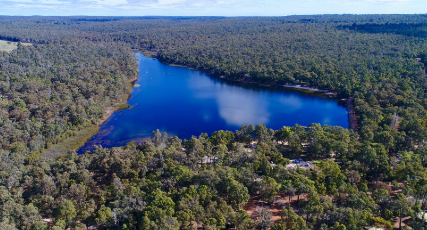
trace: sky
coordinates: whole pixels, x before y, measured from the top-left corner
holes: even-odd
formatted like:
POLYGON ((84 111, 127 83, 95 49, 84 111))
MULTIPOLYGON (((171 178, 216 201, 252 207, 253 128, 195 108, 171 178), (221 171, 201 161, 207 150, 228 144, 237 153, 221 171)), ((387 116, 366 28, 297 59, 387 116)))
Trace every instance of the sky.
POLYGON ((427 13, 427 0, 0 0, 0 15, 21 15, 25 16, 34 15, 57 16, 85 15, 94 16, 151 16, 155 15, 160 16, 276 16, 299 15, 328 14, 422 14, 427 13))

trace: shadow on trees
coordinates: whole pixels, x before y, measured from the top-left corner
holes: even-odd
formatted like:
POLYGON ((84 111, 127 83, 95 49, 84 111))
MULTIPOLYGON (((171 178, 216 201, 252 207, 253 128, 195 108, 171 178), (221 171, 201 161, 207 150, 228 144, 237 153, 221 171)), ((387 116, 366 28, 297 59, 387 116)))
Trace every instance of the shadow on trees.
POLYGON ((378 34, 392 34, 403 35, 413 37, 427 38, 427 23, 387 23, 383 24, 373 23, 366 23, 360 24, 354 23, 351 25, 346 25, 336 27, 342 30, 351 30, 363 33, 378 34))

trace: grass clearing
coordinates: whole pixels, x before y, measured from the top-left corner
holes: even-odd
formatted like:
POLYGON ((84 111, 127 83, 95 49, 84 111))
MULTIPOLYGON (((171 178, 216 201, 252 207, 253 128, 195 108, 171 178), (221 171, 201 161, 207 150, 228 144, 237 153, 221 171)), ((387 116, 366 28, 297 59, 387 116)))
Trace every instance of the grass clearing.
POLYGON ((71 151, 75 151, 85 144, 84 143, 88 140, 99 131, 99 126, 97 125, 91 125, 91 126, 84 128, 83 129, 78 131, 72 136, 63 140, 59 143, 51 146, 47 149, 43 149, 43 156, 46 158, 50 159, 66 155, 71 151))
MULTIPOLYGON (((18 42, 13 42, 2 40, 0 40, 0 51, 10 52, 18 48, 18 42)), ((20 43, 23 45, 28 46, 32 45, 33 44, 27 43, 20 43)))
POLYGON ((119 110, 123 110, 128 108, 131 106, 128 104, 119 104, 116 106, 119 110))

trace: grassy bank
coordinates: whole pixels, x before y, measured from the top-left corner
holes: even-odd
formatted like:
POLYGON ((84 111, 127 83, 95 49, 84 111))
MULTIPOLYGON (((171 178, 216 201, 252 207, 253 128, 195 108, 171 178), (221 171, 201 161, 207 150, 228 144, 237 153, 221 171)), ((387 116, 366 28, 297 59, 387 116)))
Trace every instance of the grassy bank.
POLYGON ((44 157, 49 159, 58 157, 63 156, 69 153, 77 150, 82 146, 83 146, 85 142, 98 132, 100 126, 96 125, 92 125, 77 131, 73 131, 73 132, 68 138, 66 137, 62 140, 59 143, 48 146, 48 148, 43 150, 42 151, 44 157))

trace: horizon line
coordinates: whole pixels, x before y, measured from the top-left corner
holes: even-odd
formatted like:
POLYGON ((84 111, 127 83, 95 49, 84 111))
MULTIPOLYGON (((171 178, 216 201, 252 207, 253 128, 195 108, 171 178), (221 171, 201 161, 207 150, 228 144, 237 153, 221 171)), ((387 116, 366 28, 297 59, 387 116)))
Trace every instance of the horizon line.
POLYGON ((170 15, 134 15, 128 16, 122 15, 118 16, 108 15, 5 15, 1 14, 0 17, 193 17, 191 18, 204 17, 232 18, 241 17, 253 17, 251 18, 260 17, 266 17, 270 18, 275 17, 282 17, 305 16, 346 16, 350 15, 357 16, 382 15, 427 15, 427 11, 426 13, 412 13, 408 14, 400 13, 390 13, 384 14, 380 13, 376 14, 358 14, 346 13, 338 14, 340 13, 334 14, 297 14, 287 15, 265 16, 254 16, 248 15, 232 16, 210 15, 201 15, 197 16, 191 15, 180 15, 176 16, 170 15))

